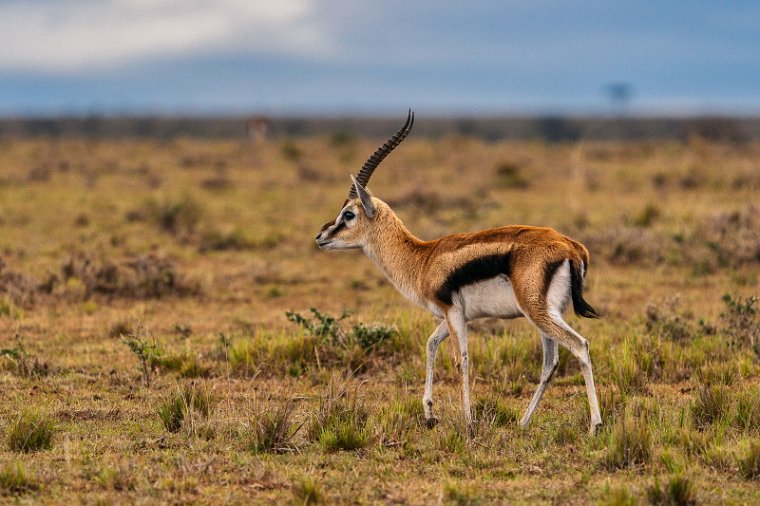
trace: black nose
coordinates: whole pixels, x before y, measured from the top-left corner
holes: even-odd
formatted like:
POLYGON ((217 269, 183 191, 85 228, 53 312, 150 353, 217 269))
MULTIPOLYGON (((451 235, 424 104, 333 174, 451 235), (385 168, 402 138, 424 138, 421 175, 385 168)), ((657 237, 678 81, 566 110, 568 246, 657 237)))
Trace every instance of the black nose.
POLYGON ((321 234, 321 232, 317 234, 315 239, 316 239, 318 240, 321 234))

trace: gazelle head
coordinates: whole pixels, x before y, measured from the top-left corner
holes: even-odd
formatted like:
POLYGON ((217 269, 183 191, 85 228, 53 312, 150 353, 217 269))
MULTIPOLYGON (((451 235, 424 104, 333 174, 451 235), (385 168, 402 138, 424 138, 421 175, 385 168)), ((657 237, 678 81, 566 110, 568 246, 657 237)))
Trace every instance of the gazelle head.
POLYGON ((352 249, 364 247, 378 213, 378 199, 374 200, 369 191, 365 188, 373 172, 384 158, 397 146, 404 140, 411 130, 414 122, 414 114, 410 109, 406 122, 401 129, 376 150, 363 165, 356 177, 351 176, 352 183, 347 198, 335 220, 325 223, 316 237, 316 242, 321 249, 328 250, 352 249))

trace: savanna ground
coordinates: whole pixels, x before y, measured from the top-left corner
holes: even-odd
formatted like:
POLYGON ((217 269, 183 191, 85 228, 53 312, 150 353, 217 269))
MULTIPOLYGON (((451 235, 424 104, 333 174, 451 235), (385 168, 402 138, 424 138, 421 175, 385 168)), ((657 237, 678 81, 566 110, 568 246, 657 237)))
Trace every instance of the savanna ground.
POLYGON ((513 223, 551 226, 587 244, 592 254, 586 298, 605 316, 600 320, 568 319, 589 341, 605 426, 597 436, 588 436, 588 403, 577 366, 563 349, 559 371, 527 430, 516 425, 537 383, 541 359, 539 335, 523 320, 471 323, 470 340, 477 422, 473 441, 462 431, 458 379, 448 344, 440 348, 434 394, 441 423, 431 431, 421 422, 425 343, 436 322, 401 298, 361 252, 323 253, 312 240, 322 223, 336 215, 348 189, 349 177, 382 139, 358 139, 348 134, 327 137, 276 139, 264 143, 187 139, 169 140, 3 139, 0 151, 0 501, 27 503, 361 503, 754 504, 760 503, 760 331, 754 294, 760 293, 760 208, 760 145, 710 142, 704 140, 615 143, 486 142, 467 137, 410 138, 382 164, 369 187, 393 206, 409 228, 422 238, 513 223))

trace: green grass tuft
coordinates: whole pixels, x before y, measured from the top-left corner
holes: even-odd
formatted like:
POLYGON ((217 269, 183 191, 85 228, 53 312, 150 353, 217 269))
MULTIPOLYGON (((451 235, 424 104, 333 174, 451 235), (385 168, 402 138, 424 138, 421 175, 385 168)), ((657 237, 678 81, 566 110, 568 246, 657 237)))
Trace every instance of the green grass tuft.
POLYGON ((293 428, 292 418, 294 405, 291 399, 272 410, 259 413, 253 418, 248 447, 253 453, 262 453, 266 452, 279 453, 294 449, 293 438, 299 427, 293 428))
POLYGON ((603 461, 608 469, 641 469, 650 463, 652 446, 650 433, 646 417, 636 417, 629 413, 627 413, 617 421, 610 435, 608 445, 608 452, 603 461))
POLYGON ((158 408, 158 413, 164 427, 168 432, 177 432, 182 429, 185 424, 186 420, 196 414, 204 418, 208 417, 214 404, 214 400, 210 392, 206 389, 196 385, 193 384, 182 387, 163 402, 158 408))
POLYGON ((363 403, 358 397, 358 393, 348 394, 343 386, 337 385, 334 379, 328 386, 326 394, 321 398, 320 405, 317 412, 313 416, 308 431, 310 439, 317 442, 324 451, 333 452, 341 450, 352 451, 363 448, 369 444, 370 437, 367 425, 368 415, 363 403))
POLYGON ((0 495, 11 495, 15 496, 30 492, 38 489, 39 485, 34 477, 29 475, 22 463, 18 461, 9 461, 0 471, 0 495))
POLYGON ((701 430, 705 430, 713 424, 720 423, 725 420, 729 413, 731 400, 729 392, 725 387, 717 385, 706 385, 699 390, 697 395, 692 402, 690 408, 692 417, 695 427, 701 430))
POLYGON ((55 431, 55 427, 53 421, 45 415, 35 411, 28 410, 23 412, 12 424, 9 428, 7 438, 9 448, 14 451, 21 452, 30 452, 51 449, 53 445, 53 439, 55 431))
POLYGON ((318 480, 312 476, 304 476, 294 483, 292 487, 293 496, 296 504, 303 505, 308 505, 325 504, 325 498, 323 490, 318 480))
POLYGON ((647 488, 647 497, 650 504, 654 506, 688 506, 697 504, 693 483, 687 478, 681 475, 675 475, 670 478, 664 488, 660 484, 659 479, 656 478, 654 483, 647 488))
POLYGON ((745 454, 737 459, 737 463, 741 474, 746 480, 756 480, 760 479, 760 441, 755 440, 751 442, 745 454))

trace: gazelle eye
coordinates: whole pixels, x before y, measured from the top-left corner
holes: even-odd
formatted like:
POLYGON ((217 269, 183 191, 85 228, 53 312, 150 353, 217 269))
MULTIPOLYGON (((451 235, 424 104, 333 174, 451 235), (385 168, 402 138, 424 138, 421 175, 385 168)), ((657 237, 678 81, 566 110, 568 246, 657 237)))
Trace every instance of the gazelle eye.
POLYGON ((348 221, 354 219, 355 215, 354 213, 350 211, 346 211, 343 216, 345 221, 346 220, 348 221))

